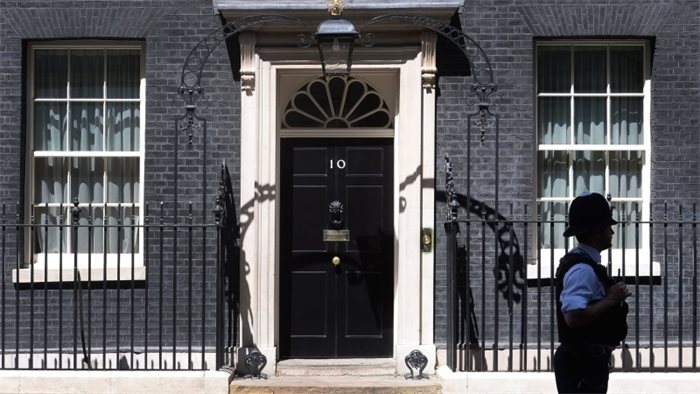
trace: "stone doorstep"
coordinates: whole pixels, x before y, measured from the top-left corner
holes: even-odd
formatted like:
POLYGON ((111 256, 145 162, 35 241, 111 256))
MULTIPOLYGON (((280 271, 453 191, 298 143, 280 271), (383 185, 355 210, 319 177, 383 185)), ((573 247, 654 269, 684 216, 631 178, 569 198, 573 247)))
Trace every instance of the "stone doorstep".
POLYGON ((435 376, 430 379, 414 380, 391 376, 346 376, 278 376, 265 379, 234 379, 230 384, 230 394, 238 393, 253 394, 284 394, 299 393, 310 394, 333 393, 362 394, 366 393, 379 394, 437 394, 441 393, 440 381, 435 376))
POLYGON ((392 359, 293 359, 280 361, 277 365, 277 376, 273 376, 266 379, 249 379, 235 378, 230 384, 230 393, 244 393, 248 394, 267 393, 271 394, 308 393, 314 394, 329 393, 338 393, 361 394, 365 393, 386 394, 439 394, 441 390, 440 381, 434 376, 430 379, 412 380, 396 375, 396 361, 392 359))
POLYGON ((395 359, 297 359, 283 360, 278 362, 276 376, 394 376, 396 373, 396 364, 395 359))

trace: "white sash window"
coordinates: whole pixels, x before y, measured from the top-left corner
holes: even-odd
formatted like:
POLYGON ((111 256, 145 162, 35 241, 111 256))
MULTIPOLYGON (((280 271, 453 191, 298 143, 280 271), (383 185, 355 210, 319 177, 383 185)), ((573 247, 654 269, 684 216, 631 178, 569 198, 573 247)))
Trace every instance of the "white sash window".
MULTIPOLYGON (((542 226, 539 243, 543 261, 549 262, 553 252, 555 264, 565 251, 565 241, 562 236, 568 204, 584 191, 597 192, 605 196, 609 195, 616 210, 614 218, 636 221, 648 219, 650 140, 649 124, 650 104, 650 88, 648 54, 648 45, 641 41, 580 41, 572 42, 552 41, 537 43, 536 116, 539 212, 544 220, 554 220, 563 223, 542 226)), ((615 264, 620 264, 622 252, 627 253, 632 267, 637 243, 643 254, 646 249, 645 227, 616 226, 611 253, 615 264)), ((626 275, 634 274, 633 270, 625 269, 626 275)), ((614 271, 621 267, 613 265, 614 271)))
POLYGON ((27 244, 32 252, 34 263, 56 268, 62 259, 66 266, 73 266, 73 253, 79 253, 81 266, 86 266, 88 253, 92 253, 94 266, 107 261, 110 266, 116 264, 117 255, 121 254, 120 266, 130 266, 134 254, 140 260, 142 248, 141 232, 137 226, 142 223, 144 150, 144 94, 143 49, 141 45, 126 44, 109 45, 51 45, 38 44, 30 46, 28 57, 28 173, 31 180, 27 186, 27 214, 32 215, 37 225, 27 244), (70 209, 75 198, 79 201, 81 226, 76 234, 68 227, 56 226, 71 224, 70 209), (78 240, 76 249, 73 239, 75 235, 78 240), (89 230, 87 226, 90 222, 95 226, 89 230))

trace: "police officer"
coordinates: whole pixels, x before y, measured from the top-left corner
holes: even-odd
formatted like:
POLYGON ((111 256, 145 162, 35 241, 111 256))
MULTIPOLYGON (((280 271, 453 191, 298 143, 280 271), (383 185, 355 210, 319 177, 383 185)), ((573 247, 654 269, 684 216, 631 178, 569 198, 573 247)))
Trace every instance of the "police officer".
POLYGON ((553 363, 558 393, 605 393, 607 390, 611 352, 627 335, 626 317, 628 308, 625 299, 631 294, 622 282, 617 283, 608 276, 606 268, 601 263, 600 252, 611 247, 613 231, 611 226, 617 223, 612 217, 609 205, 605 198, 597 193, 585 193, 573 200, 569 212, 569 224, 564 233, 564 237, 575 236, 579 245, 570 250, 561 260, 556 274, 557 316, 560 345, 554 356, 553 363))

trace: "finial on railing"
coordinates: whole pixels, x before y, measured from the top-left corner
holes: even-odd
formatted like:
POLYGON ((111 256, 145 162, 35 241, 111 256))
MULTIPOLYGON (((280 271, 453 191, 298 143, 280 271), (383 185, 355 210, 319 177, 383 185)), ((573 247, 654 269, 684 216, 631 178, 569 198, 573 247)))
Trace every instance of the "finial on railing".
POLYGON ((79 201, 77 197, 76 196, 73 200, 73 207, 71 208, 72 224, 77 225, 79 221, 79 216, 81 209, 79 206, 79 201))
POLYGON ((224 160, 221 166, 219 177, 219 185, 216 198, 215 205, 213 212, 214 213, 217 226, 225 224, 226 217, 225 212, 225 200, 226 196, 225 187, 225 176, 226 164, 224 160))

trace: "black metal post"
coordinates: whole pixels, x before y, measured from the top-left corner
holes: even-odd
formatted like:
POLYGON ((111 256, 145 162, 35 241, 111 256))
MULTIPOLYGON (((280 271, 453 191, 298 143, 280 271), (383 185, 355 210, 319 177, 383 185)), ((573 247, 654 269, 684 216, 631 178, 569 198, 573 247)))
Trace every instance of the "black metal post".
POLYGON ((88 203, 88 229, 87 227, 88 234, 88 271, 87 286, 88 292, 87 311, 88 315, 87 342, 87 363, 91 370, 92 332, 92 264, 93 242, 93 214, 92 203, 88 203))
POLYGON ((668 265, 667 263, 669 258, 668 243, 668 205, 665 200, 664 205, 663 241, 664 241, 663 253, 664 259, 663 295, 664 314, 663 314, 664 358, 664 367, 663 371, 667 373, 668 365, 668 306, 669 302, 668 297, 668 265))
POLYGON ((164 310, 163 306, 164 292, 163 288, 164 282, 164 206, 163 202, 160 202, 159 232, 159 254, 160 258, 159 265, 159 323, 158 346, 159 360, 158 369, 163 369, 163 329, 164 321, 163 316, 164 310))
POLYGON ((131 273, 130 288, 130 307, 131 305, 130 314, 130 368, 135 369, 134 358, 135 350, 134 346, 135 334, 135 259, 135 249, 136 230, 135 223, 136 219, 135 210, 135 203, 132 202, 130 214, 130 236, 130 245, 125 244, 125 246, 130 247, 131 251, 131 265, 130 269, 131 273))
MULTIPOLYGON (((149 299, 149 287, 148 278, 146 278, 146 282, 144 288, 144 312, 143 316, 144 320, 144 369, 148 369, 149 343, 149 318, 150 314, 149 299)), ((150 226, 149 213, 149 203, 145 203, 144 210, 144 238, 143 263, 144 267, 149 267, 149 230, 150 226)))
MULTIPOLYGON (((44 315, 47 320, 44 326, 44 360, 48 360, 48 282, 46 279, 44 282, 44 315)), ((48 227, 47 223, 48 219, 49 205, 50 204, 46 203, 46 213, 44 221, 44 277, 48 279, 48 227)), ((43 369, 48 369, 48 361, 45 361, 43 369)))
POLYGON ((117 209, 117 224, 116 228, 117 232, 115 251, 117 253, 116 274, 116 279, 117 283, 116 290, 116 327, 115 331, 116 339, 116 365, 120 366, 120 357, 121 323, 121 250, 122 224, 122 218, 123 212, 121 203, 119 203, 117 209))
POLYGON ((457 223, 451 221, 446 223, 447 237, 447 267, 446 271, 447 277, 447 360, 447 366, 454 371, 456 370, 456 349, 455 324, 455 297, 456 277, 455 273, 456 259, 456 233, 457 223))
POLYGON ((4 202, 2 205, 2 250, 0 256, 0 262, 2 270, 0 274, 1 280, 1 294, 0 301, 1 299, 0 312, 0 351, 2 355, 0 358, 0 368, 5 369, 5 332, 6 310, 6 280, 5 276, 6 268, 6 261, 5 257, 6 253, 6 206, 4 202))
POLYGON ((193 301, 193 226, 193 208, 191 200, 188 204, 188 283, 188 306, 187 345, 188 369, 193 369, 192 356, 192 323, 193 301))
POLYGON ((222 202, 217 197, 217 204, 214 211, 216 222, 216 249, 217 253, 216 260, 216 309, 215 313, 216 319, 216 363, 215 368, 217 369, 223 366, 224 341, 223 334, 224 330, 223 323, 223 298, 224 294, 223 289, 223 266, 222 262, 223 256, 222 227, 223 209, 221 205, 222 202))
POLYGON ((684 263, 683 254, 683 214, 682 205, 679 205, 678 222, 678 324, 678 367, 679 373, 682 369, 683 365, 683 310, 684 306, 683 297, 683 267, 684 263))
POLYGON ((697 358, 698 320, 698 294, 697 271, 697 260, 698 246, 697 239, 698 241, 697 225, 698 223, 696 211, 696 203, 693 204, 692 227, 692 258, 693 262, 692 295, 693 299, 692 304, 693 315, 692 336, 692 366, 695 371, 697 367, 697 358))
POLYGON ((71 209, 72 235, 71 233, 72 243, 71 251, 73 255, 73 324, 73 368, 78 369, 77 357, 78 351, 77 352, 78 333, 77 328, 78 324, 79 302, 78 304, 79 291, 78 286, 80 285, 79 281, 78 268, 78 227, 80 210, 77 196, 73 202, 73 206, 71 209))
POLYGON ((446 224, 447 240, 447 265, 446 269, 447 281, 447 349, 447 366, 454 371, 456 370, 456 336, 455 332, 457 325, 457 316, 456 312, 457 304, 456 299, 457 293, 456 289, 457 285, 456 271, 457 258, 456 260, 457 244, 456 239, 458 230, 457 215, 459 205, 457 201, 451 164, 448 156, 445 154, 445 182, 446 198, 448 206, 448 220, 446 224))

